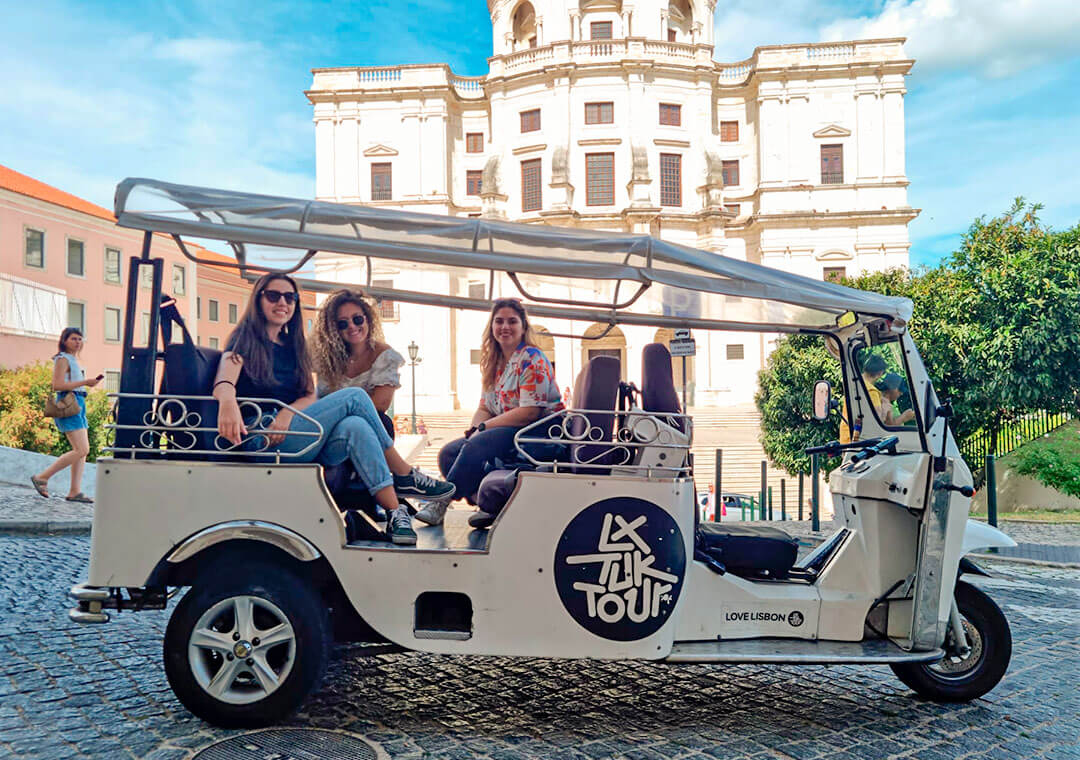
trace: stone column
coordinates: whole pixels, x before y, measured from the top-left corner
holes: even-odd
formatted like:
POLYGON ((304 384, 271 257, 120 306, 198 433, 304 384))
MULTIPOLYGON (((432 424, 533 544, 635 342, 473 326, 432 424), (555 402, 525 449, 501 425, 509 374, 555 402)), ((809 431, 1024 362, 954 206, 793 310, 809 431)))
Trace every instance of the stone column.
POLYGON ((893 182, 906 180, 904 118, 904 90, 902 85, 885 90, 882 98, 884 127, 883 131, 884 149, 884 180, 893 182))
POLYGON ((812 134, 813 130, 809 122, 809 89, 801 88, 795 91, 789 90, 789 100, 787 106, 788 140, 788 166, 786 179, 793 184, 809 184, 812 176, 812 164, 815 160, 812 134))
POLYGON ((421 186, 420 193, 425 196, 434 195, 448 195, 448 184, 447 117, 447 112, 438 112, 425 115, 425 127, 424 131, 428 148, 426 161, 429 165, 423 170, 425 185, 421 186))
POLYGON ((570 39, 573 41, 581 40, 581 14, 579 9, 573 9, 569 11, 570 23, 570 39))
POLYGON ((758 101, 760 130, 759 139, 759 166, 761 186, 777 186, 782 184, 785 179, 785 150, 787 137, 783 115, 783 106, 779 93, 773 94, 759 94, 758 101))
POLYGON ((882 149, 881 104, 878 97, 878 87, 876 82, 856 84, 857 164, 856 182, 879 182, 882 176, 882 149))
POLYGON ((359 112, 356 103, 340 104, 336 120, 335 141, 336 195, 340 201, 358 200, 359 196, 359 112))
POLYGON ((316 197, 320 199, 333 200, 335 196, 335 174, 334 137, 335 126, 334 121, 335 107, 333 103, 316 103, 314 107, 314 118, 316 137, 316 197))

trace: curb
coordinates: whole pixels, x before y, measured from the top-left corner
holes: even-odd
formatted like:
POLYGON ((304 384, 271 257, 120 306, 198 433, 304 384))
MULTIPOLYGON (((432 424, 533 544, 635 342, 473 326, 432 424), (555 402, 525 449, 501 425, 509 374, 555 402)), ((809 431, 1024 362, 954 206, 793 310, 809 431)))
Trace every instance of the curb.
POLYGON ((89 535, 91 531, 91 520, 6 520, 0 519, 0 534, 66 534, 89 535))

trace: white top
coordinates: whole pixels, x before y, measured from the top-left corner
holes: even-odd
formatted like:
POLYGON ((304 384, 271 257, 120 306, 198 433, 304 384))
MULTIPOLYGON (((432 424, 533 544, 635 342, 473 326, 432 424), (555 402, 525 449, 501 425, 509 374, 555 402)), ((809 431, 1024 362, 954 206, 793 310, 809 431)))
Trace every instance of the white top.
POLYGON ((342 385, 338 388, 331 389, 321 381, 318 386, 318 395, 322 397, 332 391, 347 387, 358 387, 370 393, 377 387, 384 386, 391 386, 396 389, 401 387, 399 368, 406 363, 404 358, 393 349, 388 347, 377 356, 369 369, 352 378, 344 378, 342 385))
MULTIPOLYGON (((80 381, 85 380, 85 371, 78 362, 77 358, 73 355, 67 352, 60 352, 54 358, 54 363, 61 358, 66 359, 68 363, 67 378, 68 381, 80 381)), ((77 393, 87 394, 86 386, 82 386, 73 390, 77 393)))

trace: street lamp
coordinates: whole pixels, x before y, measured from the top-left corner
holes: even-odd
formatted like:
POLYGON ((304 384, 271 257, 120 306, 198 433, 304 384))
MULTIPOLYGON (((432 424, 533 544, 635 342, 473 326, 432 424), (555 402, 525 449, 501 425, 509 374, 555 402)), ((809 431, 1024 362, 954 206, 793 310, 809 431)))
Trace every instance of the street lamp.
POLYGON ((416 385, 415 374, 416 366, 423 360, 418 358, 419 352, 419 346, 412 340, 407 348, 412 370, 412 401, 411 432, 414 436, 417 432, 416 417, 416 385))

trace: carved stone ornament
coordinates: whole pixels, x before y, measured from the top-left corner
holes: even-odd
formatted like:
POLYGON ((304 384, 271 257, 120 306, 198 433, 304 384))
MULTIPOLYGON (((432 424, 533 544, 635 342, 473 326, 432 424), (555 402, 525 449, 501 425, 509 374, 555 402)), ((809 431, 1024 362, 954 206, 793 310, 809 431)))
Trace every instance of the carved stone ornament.
POLYGON ((557 146, 553 149, 552 156, 552 184, 565 183, 569 181, 568 153, 566 146, 557 146))
POLYGON ((500 178, 499 174, 500 156, 491 156, 488 159, 483 170, 481 190, 481 195, 500 195, 500 178))
POLYGON ((649 166, 647 149, 643 146, 637 145, 632 145, 632 180, 647 182, 651 181, 649 173, 649 166))
POLYGON ((715 208, 723 206, 723 183, 722 160, 717 154, 705 150, 706 170, 706 177, 705 186, 707 207, 715 208))

